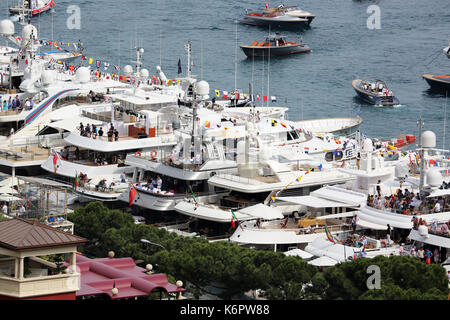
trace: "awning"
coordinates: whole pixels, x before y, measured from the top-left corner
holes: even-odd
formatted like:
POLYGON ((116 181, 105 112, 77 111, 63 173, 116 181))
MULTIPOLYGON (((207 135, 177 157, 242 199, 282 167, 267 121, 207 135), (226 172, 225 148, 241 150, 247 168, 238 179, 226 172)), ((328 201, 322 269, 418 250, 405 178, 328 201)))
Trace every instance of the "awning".
POLYGON ((438 190, 434 190, 431 194, 427 196, 428 198, 433 197, 445 196, 450 195, 450 189, 436 189, 438 190))
POLYGON ((10 202, 13 201, 18 201, 22 200, 21 198, 11 195, 4 194, 0 194, 0 201, 10 202))
POLYGON ((359 219, 356 224, 361 227, 370 229, 375 230, 387 230, 387 224, 385 225, 378 224, 370 222, 365 220, 359 219))
POLYGON ((253 206, 248 207, 238 210, 239 213, 241 213, 252 216, 256 218, 259 218, 267 220, 279 219, 283 219, 284 217, 280 210, 276 208, 272 207, 271 207, 260 203, 253 206))
POLYGON ((300 249, 293 249, 283 253, 287 256, 297 256, 303 259, 308 259, 312 257, 313 257, 313 255, 307 252, 300 249))
POLYGON ((427 235, 423 236, 419 234, 418 230, 414 229, 412 229, 408 237, 413 240, 425 243, 432 245, 441 247, 450 248, 450 237, 441 236, 428 233, 427 235))
POLYGON ((298 204, 303 205, 310 207, 317 208, 340 207, 346 207, 350 206, 346 203, 339 202, 335 201, 332 201, 308 195, 309 196, 301 196, 281 197, 277 197, 276 200, 284 201, 298 204))
POLYGON ((324 256, 332 259, 338 261, 346 261, 350 257, 361 251, 361 249, 354 247, 346 246, 339 244, 335 244, 327 240, 323 239, 315 239, 312 243, 308 244, 305 248, 305 252, 306 251, 316 256, 324 256))
POLYGON ((351 212, 346 212, 335 214, 328 215, 322 216, 320 216, 315 219, 320 220, 321 220, 337 218, 353 217, 354 215, 358 213, 358 211, 349 211, 351 212))
POLYGON ((315 266, 333 266, 339 262, 335 260, 325 256, 321 257, 310 261, 307 263, 315 266))

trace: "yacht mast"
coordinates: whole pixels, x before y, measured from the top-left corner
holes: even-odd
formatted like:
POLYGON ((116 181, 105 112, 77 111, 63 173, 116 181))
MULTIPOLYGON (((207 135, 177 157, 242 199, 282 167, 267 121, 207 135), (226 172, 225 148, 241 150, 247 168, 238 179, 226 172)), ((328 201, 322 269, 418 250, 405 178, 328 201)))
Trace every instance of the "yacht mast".
POLYGON ((191 43, 189 39, 187 45, 185 45, 185 50, 186 50, 188 55, 187 64, 187 77, 190 78, 191 78, 191 47, 191 43))
POLYGON ((420 163, 420 174, 419 193, 422 200, 423 193, 424 181, 424 168, 425 168, 424 164, 424 159, 423 155, 424 151, 422 148, 422 130, 424 126, 424 122, 423 122, 421 117, 419 117, 419 119, 417 123, 417 125, 419 129, 418 137, 419 141, 419 145, 420 163))

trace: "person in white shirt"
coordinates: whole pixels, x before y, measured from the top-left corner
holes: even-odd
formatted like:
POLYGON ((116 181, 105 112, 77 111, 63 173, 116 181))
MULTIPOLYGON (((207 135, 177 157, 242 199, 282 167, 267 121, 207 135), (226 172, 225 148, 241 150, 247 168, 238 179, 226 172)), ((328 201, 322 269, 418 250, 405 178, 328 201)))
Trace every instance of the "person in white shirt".
POLYGON ((31 106, 29 99, 27 99, 25 103, 25 108, 26 110, 30 110, 30 106, 31 106))
POLYGON ((25 207, 22 205, 21 205, 18 212, 19 212, 19 216, 22 216, 25 212, 25 207))
POLYGON ((440 203, 437 201, 433 209, 434 214, 435 213, 439 213, 441 208, 440 207, 440 203))
POLYGON ((8 208, 6 203, 5 202, 2 208, 2 210, 3 214, 7 215, 8 211, 8 208))

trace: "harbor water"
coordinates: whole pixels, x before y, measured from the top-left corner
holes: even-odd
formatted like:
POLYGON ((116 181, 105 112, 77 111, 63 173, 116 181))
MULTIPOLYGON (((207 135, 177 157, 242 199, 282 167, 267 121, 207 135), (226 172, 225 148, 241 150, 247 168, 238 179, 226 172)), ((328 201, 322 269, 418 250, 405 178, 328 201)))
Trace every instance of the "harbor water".
MULTIPOLYGON (((211 90, 230 91, 236 86, 243 92, 248 93, 249 82, 253 84, 254 94, 275 96, 277 101, 269 104, 289 107, 289 120, 295 120, 359 115, 364 119, 360 129, 369 136, 390 137, 402 133, 417 134, 416 121, 420 115, 425 123, 425 129, 436 132, 438 147, 450 148, 450 125, 448 120, 450 112, 445 94, 430 92, 428 84, 422 79, 422 73, 449 74, 450 61, 441 50, 448 45, 450 14, 450 3, 446 0, 421 1, 417 0, 365 1, 316 1, 310 0, 284 2, 285 5, 299 5, 303 9, 316 14, 310 28, 302 31, 282 31, 289 41, 299 41, 300 35, 313 52, 268 60, 246 58, 238 46, 264 40, 269 30, 235 23, 246 11, 261 11, 264 1, 251 0, 241 1, 196 0, 174 1, 138 0, 131 1, 115 0, 58 0, 53 11, 31 19, 38 28, 41 38, 64 42, 84 42, 85 56, 110 63, 110 72, 113 65, 125 66, 135 59, 135 45, 142 46, 145 50, 143 61, 150 74, 156 74, 155 66, 160 65, 168 78, 177 78, 178 60, 181 59, 183 76, 186 70, 187 59, 184 46, 189 39, 192 43, 193 74, 209 82, 211 90), (378 108, 364 103, 358 99, 351 85, 352 79, 377 77, 385 81, 401 102, 401 106, 394 108, 378 108), (369 29, 366 22, 373 12, 367 12, 369 6, 376 4, 380 9, 380 29, 369 29), (80 7, 80 29, 69 29, 67 22, 74 12, 69 10, 72 5, 80 7)), ((0 6, 0 19, 10 17, 7 9, 14 1, 4 0, 0 6)), ((278 6, 279 2, 269 2, 269 6, 278 6)))

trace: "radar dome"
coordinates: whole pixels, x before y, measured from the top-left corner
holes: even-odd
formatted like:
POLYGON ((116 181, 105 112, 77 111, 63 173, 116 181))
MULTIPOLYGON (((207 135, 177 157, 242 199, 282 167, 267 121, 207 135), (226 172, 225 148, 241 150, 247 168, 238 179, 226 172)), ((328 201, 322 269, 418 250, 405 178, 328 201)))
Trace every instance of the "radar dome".
POLYGON ((156 67, 157 72, 160 72, 161 71, 161 67, 159 66, 156 67))
POLYGON ((132 74, 133 70, 131 66, 129 65, 127 65, 123 67, 123 72, 124 72, 126 76, 130 76, 132 74))
POLYGON ((142 69, 140 72, 140 74, 141 78, 146 79, 149 77, 149 71, 146 69, 142 69))
POLYGON ((443 178, 439 170, 435 168, 431 168, 426 174, 427 184, 431 186, 432 187, 438 187, 442 184, 443 178))
POLYGON ((196 91, 198 95, 205 96, 209 95, 210 87, 207 81, 202 80, 197 83, 197 89, 196 91))
POLYGON ((363 150, 367 152, 371 152, 373 151, 373 147, 372 140, 368 138, 366 138, 363 143, 363 150))
POLYGON ((76 74, 76 79, 81 83, 86 83, 90 81, 90 71, 88 68, 84 67, 81 67, 77 69, 76 74))
POLYGON ((11 20, 5 19, 0 22, 0 34, 2 34, 4 36, 11 36, 15 33, 15 29, 14 24, 11 20))
POLYGON ((405 163, 398 163, 395 167, 395 177, 398 178, 405 178, 405 176, 409 174, 409 165, 405 163))
POLYGON ((38 35, 36 27, 30 24, 28 24, 24 26, 22 30, 22 42, 25 43, 29 40, 32 39, 32 40, 36 40, 38 35))
POLYGON ((426 236, 428 235, 428 229, 425 225, 421 225, 418 227, 418 231, 420 235, 425 237, 426 236))
POLYGON ((41 77, 42 83, 46 86, 47 86, 53 83, 55 78, 55 75, 53 71, 51 70, 44 70, 42 73, 41 77))
POLYGON ((431 131, 426 131, 424 132, 423 132, 421 140, 422 146, 424 148, 434 148, 436 145, 436 135, 431 131))

